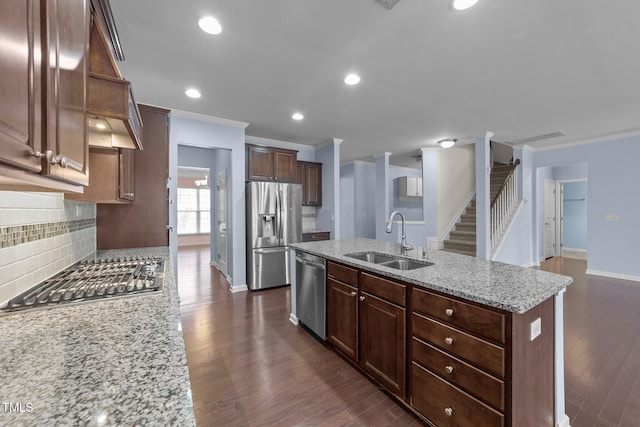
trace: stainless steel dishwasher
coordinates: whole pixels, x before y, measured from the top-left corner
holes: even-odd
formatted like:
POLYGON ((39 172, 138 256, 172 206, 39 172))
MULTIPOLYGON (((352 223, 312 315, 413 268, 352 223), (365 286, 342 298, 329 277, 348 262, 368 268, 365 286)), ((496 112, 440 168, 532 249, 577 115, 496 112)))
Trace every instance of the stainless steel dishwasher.
POLYGON ((326 340, 326 290, 325 259, 305 252, 296 251, 296 305, 298 321, 308 328, 323 340, 326 340))

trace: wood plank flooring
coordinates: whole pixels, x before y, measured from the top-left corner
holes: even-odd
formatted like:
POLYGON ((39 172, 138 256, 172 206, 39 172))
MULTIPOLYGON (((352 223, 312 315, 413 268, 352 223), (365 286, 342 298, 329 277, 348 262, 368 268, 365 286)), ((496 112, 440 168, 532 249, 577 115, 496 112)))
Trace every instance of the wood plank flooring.
MULTIPOLYGON (((406 412, 332 351, 307 333, 289 322, 289 287, 256 292, 229 293, 225 277, 209 265, 209 247, 192 247, 179 250, 178 274, 183 330, 198 426, 370 426, 416 426, 422 423, 406 412)), ((565 358, 566 404, 572 427, 640 427, 640 283, 585 275, 586 261, 552 257, 539 268, 573 276, 574 282, 565 293, 565 358)))
POLYGON ((564 324, 565 338, 565 395, 566 411, 571 420, 572 427, 640 427, 640 311, 640 283, 585 274, 587 261, 564 258, 552 258, 541 263, 541 269, 572 276, 575 282, 568 287, 564 299, 565 320, 564 324))
POLYGON ((196 416, 197 426, 335 426, 344 425, 403 426, 422 425, 419 421, 400 407, 335 353, 288 320, 290 309, 289 287, 253 292, 229 293, 226 279, 213 267, 209 266, 209 247, 181 248, 178 257, 178 275, 182 322, 196 416))

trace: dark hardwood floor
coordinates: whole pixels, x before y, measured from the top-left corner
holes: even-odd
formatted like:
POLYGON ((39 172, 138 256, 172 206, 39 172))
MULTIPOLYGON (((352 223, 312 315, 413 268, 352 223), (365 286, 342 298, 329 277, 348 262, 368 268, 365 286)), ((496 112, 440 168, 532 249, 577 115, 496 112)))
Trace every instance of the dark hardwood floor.
POLYGON ((178 274, 182 322, 197 423, 198 427, 213 426, 330 426, 346 425, 401 426, 422 425, 419 421, 400 407, 346 362, 306 332, 289 321, 290 305, 289 287, 278 288, 255 292, 232 293, 228 291, 228 283, 215 267, 209 267, 209 247, 183 248, 178 253, 178 274))
POLYGON ((640 283, 585 274, 587 261, 564 258, 552 258, 541 263, 541 269, 568 275, 574 277, 574 283, 568 287, 564 298, 565 320, 564 324, 565 340, 565 393, 566 411, 571 420, 572 427, 640 427, 640 309, 640 283))
MULTIPOLYGON (((289 287, 256 292, 229 293, 225 278, 213 267, 209 266, 209 247, 181 248, 178 257, 178 274, 183 330, 198 426, 335 426, 339 425, 406 426, 421 424, 342 359, 307 333, 289 322, 289 287)), ((639 427, 640 421, 640 283, 585 275, 586 261, 552 257, 539 268, 573 276, 574 282, 565 293, 565 351, 566 409, 573 427, 639 427)))

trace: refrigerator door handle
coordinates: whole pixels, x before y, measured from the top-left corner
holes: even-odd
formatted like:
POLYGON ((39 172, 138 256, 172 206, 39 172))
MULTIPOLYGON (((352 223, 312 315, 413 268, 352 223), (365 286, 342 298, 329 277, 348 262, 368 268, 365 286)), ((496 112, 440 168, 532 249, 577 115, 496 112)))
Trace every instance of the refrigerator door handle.
POLYGON ((283 203, 282 187, 278 183, 276 194, 276 209, 277 221, 276 219, 277 225, 277 236, 279 240, 280 245, 283 245, 283 228, 282 219, 284 206, 283 203))
POLYGON ((254 249, 255 253, 260 254, 266 254, 282 252, 289 250, 289 248, 287 247, 273 247, 269 248, 264 248, 254 249))

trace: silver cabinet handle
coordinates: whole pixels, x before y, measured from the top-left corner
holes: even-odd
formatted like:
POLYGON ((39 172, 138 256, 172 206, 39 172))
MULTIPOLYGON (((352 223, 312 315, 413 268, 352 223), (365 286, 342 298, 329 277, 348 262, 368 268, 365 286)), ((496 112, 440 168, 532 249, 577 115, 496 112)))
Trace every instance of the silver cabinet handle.
POLYGON ((353 297, 356 296, 356 292, 354 291, 353 291, 349 294, 353 297))
POLYGON ((454 370, 453 366, 449 365, 448 364, 445 368, 445 371, 449 374, 453 373, 454 370))
POLYGON ((450 308, 449 308, 445 310, 445 314, 450 317, 454 314, 454 310, 450 308))
POLYGON ((365 300, 365 296, 360 296, 359 299, 361 302, 365 300))
POLYGON ((445 414, 449 417, 451 417, 453 414, 453 409, 449 407, 448 407, 444 409, 445 414))
POLYGON ((33 156, 39 159, 45 158, 48 163, 52 165, 58 165, 63 168, 70 167, 79 171, 83 171, 84 169, 83 165, 70 159, 62 154, 55 155, 52 150, 48 150, 43 153, 38 151, 33 154, 33 156))
POLYGON ((452 345, 454 341, 455 340, 451 337, 446 337, 445 339, 445 343, 448 345, 452 345))

